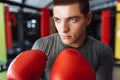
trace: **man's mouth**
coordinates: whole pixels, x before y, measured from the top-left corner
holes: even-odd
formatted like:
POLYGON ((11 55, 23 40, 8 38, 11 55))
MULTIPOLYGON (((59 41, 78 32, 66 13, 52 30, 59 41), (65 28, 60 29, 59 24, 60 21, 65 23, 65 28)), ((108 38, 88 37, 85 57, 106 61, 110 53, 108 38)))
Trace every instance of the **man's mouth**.
POLYGON ((64 39, 69 39, 70 37, 71 36, 61 35, 61 38, 64 39))

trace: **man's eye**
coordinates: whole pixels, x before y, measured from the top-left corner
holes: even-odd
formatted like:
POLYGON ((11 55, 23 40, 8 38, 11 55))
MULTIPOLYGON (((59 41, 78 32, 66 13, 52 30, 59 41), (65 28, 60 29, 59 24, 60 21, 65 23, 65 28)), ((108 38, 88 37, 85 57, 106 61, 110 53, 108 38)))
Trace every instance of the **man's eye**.
POLYGON ((77 20, 75 18, 71 18, 70 21, 70 22, 75 23, 77 20))
POLYGON ((54 20, 56 23, 60 23, 62 21, 58 19, 54 19, 54 20))

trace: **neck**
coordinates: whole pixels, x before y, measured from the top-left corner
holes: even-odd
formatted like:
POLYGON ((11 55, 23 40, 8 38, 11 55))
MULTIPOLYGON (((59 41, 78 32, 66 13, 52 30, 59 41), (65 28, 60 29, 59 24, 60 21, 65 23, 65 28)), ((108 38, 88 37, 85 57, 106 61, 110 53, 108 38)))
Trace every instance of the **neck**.
POLYGON ((70 45, 72 47, 77 48, 82 46, 85 40, 86 36, 86 32, 80 35, 82 36, 78 37, 80 38, 76 40, 75 43, 70 45))

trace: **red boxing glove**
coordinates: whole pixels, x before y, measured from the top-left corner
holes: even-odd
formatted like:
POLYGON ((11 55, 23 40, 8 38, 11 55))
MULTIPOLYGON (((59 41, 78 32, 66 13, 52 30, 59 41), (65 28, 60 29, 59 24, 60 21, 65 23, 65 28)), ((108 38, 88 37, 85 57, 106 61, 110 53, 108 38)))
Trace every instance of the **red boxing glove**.
POLYGON ((96 76, 95 73, 93 69, 87 60, 82 56, 80 52, 74 49, 70 48, 68 49, 67 49, 61 52, 56 59, 52 67, 50 75, 50 80, 96 80, 96 76))
POLYGON ((25 51, 19 54, 11 63, 7 71, 6 80, 40 80, 40 78, 45 68, 46 64, 47 57, 44 52, 43 52, 39 50, 29 50, 25 51))

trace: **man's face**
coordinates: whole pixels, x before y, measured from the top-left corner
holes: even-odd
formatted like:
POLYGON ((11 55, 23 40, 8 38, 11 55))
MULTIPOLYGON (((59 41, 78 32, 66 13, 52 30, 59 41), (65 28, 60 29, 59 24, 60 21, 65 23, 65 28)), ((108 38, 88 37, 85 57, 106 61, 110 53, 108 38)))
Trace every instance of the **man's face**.
POLYGON ((84 35, 85 37, 86 27, 86 26, 90 24, 91 19, 90 15, 88 15, 85 17, 83 13, 80 12, 79 6, 76 2, 75 4, 65 5, 54 6, 53 9, 53 17, 55 24, 56 27, 60 36, 61 40, 66 44, 73 47, 77 45, 79 46, 81 40, 84 35))

